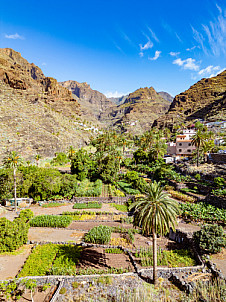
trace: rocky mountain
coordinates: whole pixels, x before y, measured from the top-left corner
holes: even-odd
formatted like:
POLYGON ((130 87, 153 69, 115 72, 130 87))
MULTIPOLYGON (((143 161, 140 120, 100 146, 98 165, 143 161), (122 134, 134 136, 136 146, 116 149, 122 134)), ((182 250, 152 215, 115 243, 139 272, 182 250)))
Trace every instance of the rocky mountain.
POLYGON ((59 151, 64 151, 71 145, 78 146, 88 141, 90 136, 89 126, 84 125, 81 119, 81 112, 79 103, 68 89, 59 85, 56 79, 49 77, 45 77, 40 68, 24 59, 21 54, 11 49, 0 49, 0 151, 0 158, 7 152, 5 151, 18 150, 26 159, 38 153, 44 156, 52 156, 59 151))
POLYGON ((184 92, 176 96, 171 104, 169 109, 167 113, 156 120, 153 125, 161 128, 166 126, 171 129, 176 125, 180 125, 182 123, 189 123, 195 119, 212 120, 226 120, 226 70, 216 76, 211 78, 205 78, 199 81, 184 92))
POLYGON ((124 95, 120 97, 112 97, 108 99, 110 100, 117 105, 119 105, 125 102, 125 101, 128 96, 129 95, 124 95))
POLYGON ((173 98, 169 93, 162 91, 157 93, 159 94, 159 95, 166 100, 170 102, 174 101, 173 100, 173 98))
POLYGON ((101 116, 101 120, 105 120, 105 122, 111 124, 115 127, 122 129, 124 131, 128 131, 134 134, 140 134, 147 130, 151 127, 154 120, 163 114, 168 110, 170 103, 164 99, 157 93, 153 87, 147 87, 138 89, 129 95, 123 103, 104 112, 101 116))
POLYGON ((80 105, 81 114, 84 116, 87 116, 92 119, 96 121, 100 119, 100 115, 107 109, 115 105, 111 100, 107 99, 107 97, 99 91, 91 89, 90 85, 85 82, 86 83, 80 83, 76 81, 68 80, 70 81, 60 82, 60 84, 65 88, 66 88, 71 91, 74 96, 76 96, 77 99, 80 105))

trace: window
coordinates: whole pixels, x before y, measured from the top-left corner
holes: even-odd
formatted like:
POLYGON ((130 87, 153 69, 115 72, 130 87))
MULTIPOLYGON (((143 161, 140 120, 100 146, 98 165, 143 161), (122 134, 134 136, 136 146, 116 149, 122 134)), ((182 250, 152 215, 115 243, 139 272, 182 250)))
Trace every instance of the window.
POLYGON ((182 146, 182 143, 179 143, 179 146, 182 146))
POLYGON ((188 143, 188 146, 191 146, 191 143, 188 143))
POLYGON ((190 148, 189 150, 188 148, 187 152, 191 152, 190 148))
POLYGON ((182 149, 179 149, 179 152, 182 152, 182 149))

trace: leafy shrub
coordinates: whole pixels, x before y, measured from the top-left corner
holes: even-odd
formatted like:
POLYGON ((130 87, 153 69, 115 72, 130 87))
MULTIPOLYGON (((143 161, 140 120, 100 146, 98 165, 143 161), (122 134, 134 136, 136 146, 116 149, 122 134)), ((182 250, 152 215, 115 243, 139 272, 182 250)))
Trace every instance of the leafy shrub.
POLYGON ((201 175, 199 174, 197 174, 194 176, 196 180, 200 181, 201 179, 201 175))
POLYGON ((128 216, 130 217, 121 217, 120 220, 121 223, 132 224, 134 220, 134 217, 132 216, 128 216))
POLYGON ((19 215, 19 219, 20 218, 26 222, 26 223, 28 222, 33 218, 34 214, 30 209, 23 209, 25 210, 21 210, 19 215))
POLYGON ((14 221, 10 221, 5 218, 0 218, 0 252, 11 252, 17 249, 27 242, 28 238, 29 223, 28 225, 24 220, 20 218, 14 219, 14 221))
POLYGON ((122 190, 127 194, 131 195, 135 195, 140 194, 140 191, 136 189, 133 188, 131 184, 124 182, 120 181, 117 183, 122 190))
POLYGON ((33 227, 55 227, 64 228, 68 226, 72 221, 72 217, 68 216, 47 215, 46 215, 35 216, 30 222, 30 225, 33 227))
POLYGON ((67 292, 66 288, 62 287, 59 292, 61 294, 65 294, 67 292))
POLYGON ((221 196, 226 196, 226 189, 215 189, 217 190, 212 190, 212 192, 214 195, 221 196))
POLYGON ((215 224, 216 225, 210 225, 206 224, 208 225, 203 225, 200 230, 194 233, 193 236, 194 239, 200 247, 208 252, 212 253, 216 253, 221 251, 222 246, 226 246, 226 242, 224 239, 224 232, 222 227, 215 224))
POLYGON ((219 188, 223 188, 225 185, 226 184, 224 178, 220 177, 216 177, 215 179, 214 177, 214 182, 215 186, 217 186, 219 188))
POLYGON ((68 163, 69 160, 66 154, 62 152, 58 152, 60 153, 56 153, 56 157, 54 157, 50 163, 51 163, 51 165, 55 166, 62 165, 66 165, 64 164, 68 163))
POLYGON ((90 243, 105 244, 109 243, 109 242, 111 238, 111 228, 107 226, 101 225, 98 226, 93 228, 85 235, 84 240, 86 242, 90 243))
POLYGON ((96 209, 100 209, 102 207, 102 203, 94 202, 88 202, 86 203, 77 203, 73 205, 73 209, 93 209, 91 208, 96 209))

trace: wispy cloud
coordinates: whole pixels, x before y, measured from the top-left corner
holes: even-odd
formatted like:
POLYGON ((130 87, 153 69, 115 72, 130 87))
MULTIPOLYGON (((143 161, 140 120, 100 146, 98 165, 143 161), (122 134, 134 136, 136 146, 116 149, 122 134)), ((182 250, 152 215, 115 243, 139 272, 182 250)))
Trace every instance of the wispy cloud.
POLYGON ((197 48, 200 48, 200 46, 194 46, 190 48, 185 49, 187 50, 185 51, 191 51, 197 48))
POLYGON ((173 60, 173 64, 174 64, 179 66, 184 68, 182 69, 185 69, 197 71, 199 70, 199 66, 196 61, 197 60, 190 58, 186 58, 188 59, 183 60, 180 58, 173 60))
POLYGON ((223 12, 222 8, 216 4, 216 6, 218 10, 218 17, 211 21, 207 24, 202 24, 202 28, 199 31, 192 27, 193 34, 193 38, 198 42, 200 46, 206 54, 212 54, 215 56, 219 56, 221 53, 226 54, 226 19, 223 12))
POLYGON ((157 42, 159 42, 159 40, 156 35, 152 30, 150 27, 147 27, 150 33, 152 38, 157 42))
POLYGON ((223 68, 219 70, 215 73, 212 74, 208 77, 212 77, 216 76, 222 72, 226 70, 226 67, 223 68))
POLYGON ((17 33, 9 35, 5 34, 5 38, 9 39, 13 39, 16 40, 17 39, 24 40, 25 38, 17 33))
POLYGON ((116 91, 112 92, 113 91, 106 91, 108 92, 104 93, 107 98, 111 98, 112 97, 117 98, 122 96, 130 94, 128 93, 130 92, 125 93, 116 91))
POLYGON ((48 64, 45 62, 44 62, 40 65, 45 66, 48 64))
POLYGON ((170 52, 169 54, 174 57, 175 55, 175 57, 179 55, 181 53, 179 52, 170 52))
POLYGON ((209 75, 215 73, 215 72, 220 70, 220 66, 215 66, 215 67, 212 65, 207 66, 206 68, 202 69, 197 73, 200 75, 209 75))
POLYGON ((182 40, 176 31, 168 24, 164 21, 162 23, 163 28, 168 32, 168 33, 177 38, 180 43, 184 42, 182 40))
POLYGON ((140 57, 143 57, 144 55, 144 50, 147 50, 152 48, 153 46, 153 44, 150 39, 149 39, 147 43, 143 45, 141 44, 139 44, 140 50, 140 54, 139 52, 140 57))
POLYGON ((159 50, 155 51, 155 56, 151 58, 152 57, 147 58, 150 60, 157 60, 159 57, 161 53, 161 51, 157 51, 159 50))

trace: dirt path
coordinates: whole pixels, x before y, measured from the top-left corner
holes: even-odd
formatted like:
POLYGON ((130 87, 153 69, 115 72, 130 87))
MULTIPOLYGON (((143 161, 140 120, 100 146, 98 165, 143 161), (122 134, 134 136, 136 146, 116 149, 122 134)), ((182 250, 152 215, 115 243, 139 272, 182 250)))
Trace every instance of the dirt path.
POLYGON ((39 242, 74 242, 79 243, 83 237, 84 236, 84 232, 82 231, 78 231, 66 229, 45 228, 39 227, 32 227, 29 229, 28 238, 29 240, 39 242))
POLYGON ((15 255, 0 255, 0 280, 4 280, 8 279, 13 278, 17 275, 18 271, 23 265, 25 261, 30 253, 32 246, 33 245, 26 245, 21 248, 21 254, 15 255))

